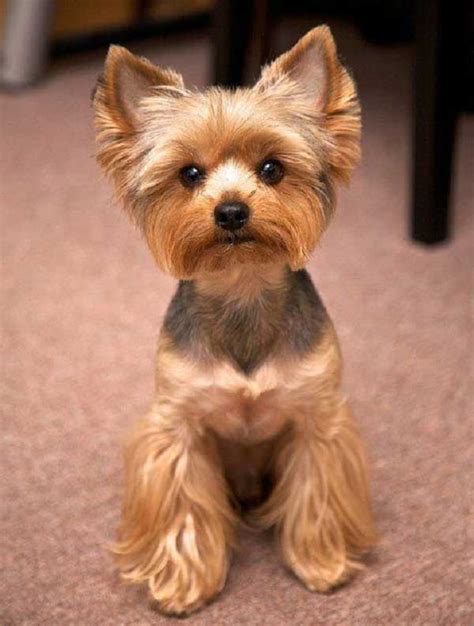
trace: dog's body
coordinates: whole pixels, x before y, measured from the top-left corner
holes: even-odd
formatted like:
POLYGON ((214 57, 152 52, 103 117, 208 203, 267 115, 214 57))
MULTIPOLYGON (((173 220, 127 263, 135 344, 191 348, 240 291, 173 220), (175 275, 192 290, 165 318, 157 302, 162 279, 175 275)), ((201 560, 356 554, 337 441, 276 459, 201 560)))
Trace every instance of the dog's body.
POLYGON ((305 270, 293 271, 285 269, 280 277, 275 272, 273 285, 268 278, 263 288, 261 276, 243 276, 237 271, 232 285, 232 276, 227 286, 231 300, 223 294, 210 296, 200 292, 200 286, 190 281, 181 283, 165 318, 157 371, 157 389, 174 384, 175 389, 171 395, 174 409, 194 418, 197 428, 206 428, 215 435, 220 448, 226 450, 222 457, 226 474, 239 501, 254 500, 260 476, 270 468, 274 439, 284 431, 301 411, 301 403, 314 404, 315 389, 307 388, 318 385, 318 378, 328 377, 338 368, 339 356, 328 316, 305 270), (166 357, 166 345, 174 356, 175 366, 159 362, 166 357), (308 362, 315 359, 315 349, 319 367, 312 366, 309 376, 305 372, 308 362), (259 289, 258 298, 251 293, 259 289))
POLYGON ((155 399, 149 415, 138 426, 127 448, 125 497, 120 538, 115 548, 123 575, 134 582, 146 581, 163 612, 189 613, 214 596, 223 586, 238 520, 238 502, 256 505, 252 519, 263 527, 276 526, 284 561, 310 589, 324 591, 344 581, 357 564, 357 556, 374 541, 364 457, 341 386, 341 357, 333 325, 303 266, 331 216, 336 180, 346 180, 359 154, 359 110, 353 81, 338 62, 329 29, 323 27, 310 32, 294 48, 265 69, 256 87, 229 92, 214 89, 202 94, 186 91, 178 74, 155 67, 122 49, 112 48, 95 96, 100 161, 113 176, 120 195, 142 230, 159 265, 181 280, 167 313, 158 344, 155 399))

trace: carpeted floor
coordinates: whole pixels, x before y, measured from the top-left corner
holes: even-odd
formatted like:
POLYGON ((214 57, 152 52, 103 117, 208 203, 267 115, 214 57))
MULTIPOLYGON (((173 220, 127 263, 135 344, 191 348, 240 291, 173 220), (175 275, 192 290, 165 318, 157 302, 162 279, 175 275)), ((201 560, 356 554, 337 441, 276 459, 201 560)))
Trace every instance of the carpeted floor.
MULTIPOLYGON (((155 269, 143 243, 111 200, 111 192, 95 165, 89 95, 104 55, 93 54, 56 64, 48 80, 28 92, 1 96, 2 301, 0 310, 4 340, 1 474, 2 496, 0 599, 2 625, 137 625, 172 623, 150 610, 143 590, 121 586, 103 546, 114 537, 120 505, 121 441, 130 424, 145 411, 152 392, 154 342, 174 283, 155 269)), ((474 622, 469 562, 468 513, 472 500, 472 361, 472 324, 469 295, 472 285, 473 228, 474 118, 460 121, 454 199, 454 237, 450 244, 430 249, 410 243, 405 221, 408 212, 411 54, 407 47, 369 47, 349 27, 336 27, 341 52, 349 60, 358 79, 364 111, 364 159, 349 190, 341 194, 338 215, 309 266, 338 328, 346 361, 346 384, 370 452, 376 518, 383 541, 367 562, 369 567, 350 584, 329 596, 312 595, 281 567, 269 537, 244 535, 224 591, 215 603, 189 620, 188 624, 311 625, 468 625, 474 622)), ((197 35, 159 41, 133 47, 163 64, 173 64, 192 82, 202 86, 208 77, 209 47, 206 38, 197 35)), ((295 21, 278 34, 282 47, 293 41, 309 25, 295 21)))

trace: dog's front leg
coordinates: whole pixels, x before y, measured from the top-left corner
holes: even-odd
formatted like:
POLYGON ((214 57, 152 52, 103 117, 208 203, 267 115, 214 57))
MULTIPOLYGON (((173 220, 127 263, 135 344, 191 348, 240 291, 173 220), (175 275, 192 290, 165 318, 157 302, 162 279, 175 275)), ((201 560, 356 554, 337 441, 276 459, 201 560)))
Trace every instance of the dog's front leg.
POLYGON ((204 435, 192 431, 185 421, 169 423, 156 411, 138 425, 126 449, 125 458, 125 492, 119 540, 114 548, 123 577, 132 582, 147 582, 152 596, 162 611, 171 614, 186 614, 196 609, 219 592, 223 586, 228 568, 229 548, 232 539, 234 520, 228 500, 222 470, 211 440, 204 435))
POLYGON ((357 556, 375 541, 369 498, 365 459, 359 436, 353 424, 351 415, 346 403, 335 398, 333 402, 325 402, 324 411, 296 422, 276 453, 274 470, 276 485, 269 499, 260 510, 260 519, 266 527, 275 524, 284 561, 309 589, 324 592, 344 581, 353 569, 358 566, 357 556))

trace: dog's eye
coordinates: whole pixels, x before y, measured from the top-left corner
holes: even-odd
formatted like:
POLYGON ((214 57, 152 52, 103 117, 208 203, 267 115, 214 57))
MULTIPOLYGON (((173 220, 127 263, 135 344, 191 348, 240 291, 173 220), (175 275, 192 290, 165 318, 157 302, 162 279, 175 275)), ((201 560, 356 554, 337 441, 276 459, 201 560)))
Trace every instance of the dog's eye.
POLYGON ((263 162, 258 170, 258 174, 261 180, 265 183, 269 185, 274 185, 280 182, 284 175, 284 170, 283 166, 280 161, 274 159, 270 159, 263 162))
POLYGON ((199 185, 203 180, 205 176, 205 172, 197 166, 192 164, 193 165, 186 166, 181 169, 179 175, 181 183, 186 187, 190 188, 199 185))

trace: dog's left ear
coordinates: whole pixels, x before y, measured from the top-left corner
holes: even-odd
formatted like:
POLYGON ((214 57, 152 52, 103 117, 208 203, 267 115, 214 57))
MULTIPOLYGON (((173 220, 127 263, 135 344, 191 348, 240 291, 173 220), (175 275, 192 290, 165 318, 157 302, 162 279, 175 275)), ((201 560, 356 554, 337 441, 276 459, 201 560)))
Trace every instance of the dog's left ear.
POLYGON ((328 162, 332 169, 334 176, 344 181, 348 180, 350 172, 360 156, 360 110, 355 83, 350 75, 340 62, 337 56, 336 46, 330 30, 328 26, 321 26, 311 30, 297 42, 295 46, 267 66, 263 68, 261 76, 253 89, 269 93, 280 92, 279 86, 286 92, 303 100, 318 121, 321 128, 327 132, 329 141, 332 147, 328 149, 328 162))
POLYGON ((265 89, 281 80, 290 79, 298 89, 301 96, 309 101, 316 112, 324 110, 328 100, 331 80, 337 61, 335 44, 329 27, 321 26, 313 29, 300 39, 294 47, 280 56, 270 64, 263 68, 261 76, 256 86, 257 89, 265 89))
POLYGON ((99 79, 93 97, 93 101, 98 115, 107 118, 125 132, 137 130, 141 120, 141 105, 144 98, 153 94, 155 88, 160 87, 180 90, 184 89, 182 76, 171 70, 159 68, 143 57, 136 56, 123 47, 112 44, 109 49, 105 63, 103 75, 99 79))

